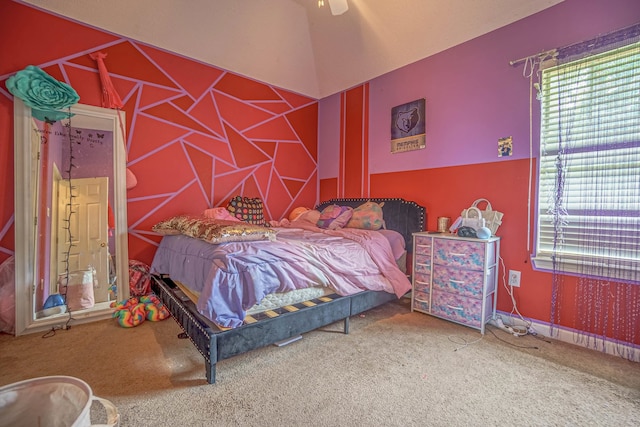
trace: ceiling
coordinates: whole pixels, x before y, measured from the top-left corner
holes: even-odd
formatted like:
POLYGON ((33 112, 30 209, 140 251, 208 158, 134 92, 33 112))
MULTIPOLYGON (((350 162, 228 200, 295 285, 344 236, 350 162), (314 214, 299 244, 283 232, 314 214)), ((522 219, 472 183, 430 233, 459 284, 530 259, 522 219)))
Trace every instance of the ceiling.
POLYGON ((24 0, 22 1, 107 31, 152 45, 250 78, 317 99, 321 99, 499 28, 561 2, 563 0, 348 0, 349 10, 340 16, 332 16, 327 0, 320 9, 316 0, 24 0))

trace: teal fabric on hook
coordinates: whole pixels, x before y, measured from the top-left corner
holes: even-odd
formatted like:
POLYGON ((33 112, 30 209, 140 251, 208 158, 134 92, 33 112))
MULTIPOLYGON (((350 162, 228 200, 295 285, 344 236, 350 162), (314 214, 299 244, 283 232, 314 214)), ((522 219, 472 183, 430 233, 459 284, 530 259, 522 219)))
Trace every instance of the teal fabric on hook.
POLYGON ((70 112, 59 111, 78 102, 80 98, 76 91, 68 84, 58 81, 36 66, 30 65, 9 78, 6 82, 7 89, 15 96, 19 97, 28 106, 32 108, 32 116, 42 121, 55 121, 70 117, 70 112))

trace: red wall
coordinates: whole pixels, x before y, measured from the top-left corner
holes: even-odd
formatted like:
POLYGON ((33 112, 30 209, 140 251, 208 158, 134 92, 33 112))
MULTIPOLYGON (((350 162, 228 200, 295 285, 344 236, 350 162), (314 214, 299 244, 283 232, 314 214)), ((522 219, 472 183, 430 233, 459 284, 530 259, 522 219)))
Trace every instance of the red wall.
POLYGON ((79 93, 81 104, 101 105, 101 88, 96 63, 88 55, 101 50, 107 54, 105 61, 116 89, 125 103, 127 130, 128 165, 138 179, 138 186, 128 191, 129 257, 150 263, 159 239, 150 232, 151 225, 177 213, 198 213, 207 208, 226 204, 235 194, 264 199, 267 219, 280 219, 296 206, 313 206, 317 199, 317 101, 127 39, 66 20, 19 3, 2 1, 0 5, 0 119, 0 183, 4 190, 0 202, 0 262, 9 257, 14 249, 13 220, 13 99, 4 84, 7 78, 30 64, 39 66, 52 76, 71 85, 79 93))
MULTIPOLYGON (((487 163, 461 166, 379 174, 370 175, 371 190, 369 197, 399 197, 415 201, 427 208, 427 230, 437 230, 437 216, 447 216, 453 219, 457 218, 461 213, 456 207, 469 205, 480 194, 490 200, 493 206, 508 214, 501 225, 497 234, 505 237, 501 243, 501 255, 508 269, 522 271, 521 281, 524 285, 520 289, 514 288, 518 308, 529 317, 548 321, 550 317, 550 297, 551 289, 550 274, 534 272, 530 264, 529 253, 526 248, 527 230, 527 206, 518 198, 513 197, 514 194, 526 194, 528 186, 527 172, 529 168, 528 159, 505 162, 487 163)), ((323 179, 320 184, 322 200, 338 197, 337 192, 332 190, 337 188, 336 179, 323 179)), ((511 300, 503 287, 499 289, 498 310, 510 311, 512 307, 511 300)), ((359 197, 356 193, 347 197, 359 197)))

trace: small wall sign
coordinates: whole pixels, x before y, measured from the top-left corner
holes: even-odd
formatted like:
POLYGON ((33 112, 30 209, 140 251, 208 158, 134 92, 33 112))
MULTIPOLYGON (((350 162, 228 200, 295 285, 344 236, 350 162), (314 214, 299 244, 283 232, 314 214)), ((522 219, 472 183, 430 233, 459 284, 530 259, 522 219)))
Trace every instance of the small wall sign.
POLYGON ((513 145, 512 147, 513 142, 511 136, 507 137, 501 138, 498 141, 498 157, 503 157, 510 156, 512 155, 513 145))

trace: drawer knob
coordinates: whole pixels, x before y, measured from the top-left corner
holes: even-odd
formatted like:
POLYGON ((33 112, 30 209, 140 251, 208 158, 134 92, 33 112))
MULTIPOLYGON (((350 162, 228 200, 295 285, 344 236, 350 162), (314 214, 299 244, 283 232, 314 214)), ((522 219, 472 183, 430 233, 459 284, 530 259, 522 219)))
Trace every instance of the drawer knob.
POLYGON ((455 307, 448 304, 447 303, 447 307, 454 310, 462 311, 464 309, 461 307, 455 307))

